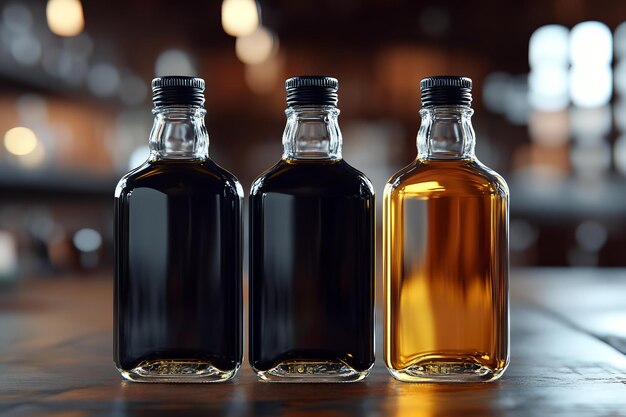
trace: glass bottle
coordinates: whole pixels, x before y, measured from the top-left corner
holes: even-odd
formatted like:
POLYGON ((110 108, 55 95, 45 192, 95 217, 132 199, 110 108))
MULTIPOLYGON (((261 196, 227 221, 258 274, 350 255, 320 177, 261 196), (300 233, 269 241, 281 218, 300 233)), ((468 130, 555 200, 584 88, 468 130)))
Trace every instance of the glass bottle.
POLYGON ((509 361, 508 260, 508 225, 509 191, 502 177, 478 161, 474 153, 475 136, 471 121, 471 79, 463 77, 439 76, 421 80, 422 100, 422 122, 417 138, 418 158, 390 179, 384 191, 383 258, 385 301, 384 353, 386 365, 394 377, 402 381, 466 382, 494 380, 501 376, 509 361))
POLYGON ((208 154, 208 137, 204 122, 204 81, 200 78, 169 76, 152 80, 154 122, 149 141, 150 155, 146 163, 122 177, 115 191, 115 264, 114 319, 114 357, 117 368, 125 379, 141 382, 214 382, 227 380, 236 374, 242 359, 242 232, 241 225, 243 191, 236 178, 213 162, 208 154))
POLYGON ((338 82, 334 78, 310 76, 287 79, 287 122, 283 137, 284 152, 281 160, 253 182, 250 198, 250 363, 261 380, 278 382, 351 382, 365 378, 374 362, 374 190, 369 180, 341 158, 342 137, 338 124, 337 94, 338 82))

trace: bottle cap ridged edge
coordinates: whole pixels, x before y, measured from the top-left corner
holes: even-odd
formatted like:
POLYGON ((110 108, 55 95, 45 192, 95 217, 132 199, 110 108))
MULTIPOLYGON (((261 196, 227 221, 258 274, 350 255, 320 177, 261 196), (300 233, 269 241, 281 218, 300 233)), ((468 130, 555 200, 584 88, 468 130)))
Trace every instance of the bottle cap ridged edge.
POLYGON ((324 87, 334 89, 338 89, 338 81, 336 78, 325 76, 298 76, 296 77, 292 77, 286 80, 285 85, 287 90, 294 88, 303 87, 324 87))
POLYGON ((303 106, 310 105, 316 106, 321 105, 325 105, 336 106, 338 101, 338 79, 327 76, 299 76, 293 77, 286 80, 285 84, 287 96, 287 106, 295 106, 299 105, 303 106))
POLYGON ((472 79, 462 76, 434 76, 425 78, 420 81, 421 99, 422 107, 429 107, 441 105, 453 105, 470 106, 472 101, 472 79))
POLYGON ((152 89, 163 87, 186 87, 202 89, 200 90, 204 91, 205 87, 205 82, 202 78, 185 76, 165 76, 161 77, 153 78, 151 85, 152 89))
POLYGON ((434 76, 425 78, 420 81, 420 88, 422 89, 436 87, 458 87, 472 89, 472 81, 470 78, 462 76, 434 76))
POLYGON ((195 106, 202 107, 204 104, 204 80, 201 78, 176 75, 159 77, 152 80, 152 101, 154 107, 167 106, 195 106))

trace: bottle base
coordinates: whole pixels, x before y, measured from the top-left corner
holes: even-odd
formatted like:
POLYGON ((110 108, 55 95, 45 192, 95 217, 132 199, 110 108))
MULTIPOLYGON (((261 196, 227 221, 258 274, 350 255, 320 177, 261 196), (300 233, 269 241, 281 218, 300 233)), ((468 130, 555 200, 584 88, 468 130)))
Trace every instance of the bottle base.
POLYGON ((399 381, 408 382, 445 382, 460 383, 487 382, 496 380, 503 374, 504 368, 491 369, 473 358, 463 358, 455 359, 445 358, 435 359, 429 358, 403 369, 388 369, 392 376, 399 381))
POLYGON ((267 382, 290 383, 343 383, 356 382, 365 378, 369 373, 369 369, 364 371, 359 371, 342 362, 328 361, 290 361, 284 362, 273 368, 266 371, 255 370, 260 380, 267 382))
POLYGON ((230 379, 236 374, 238 367, 232 370, 224 371, 217 368, 208 362, 185 360, 155 360, 142 362, 139 366, 129 371, 119 369, 122 376, 129 381, 147 383, 207 383, 222 382, 230 379))

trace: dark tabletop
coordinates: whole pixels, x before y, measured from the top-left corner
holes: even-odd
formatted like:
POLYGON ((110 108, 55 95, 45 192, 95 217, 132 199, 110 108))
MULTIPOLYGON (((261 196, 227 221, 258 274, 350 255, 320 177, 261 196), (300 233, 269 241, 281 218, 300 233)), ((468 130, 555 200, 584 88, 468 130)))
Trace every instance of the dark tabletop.
POLYGON ((112 363, 111 280, 77 278, 28 280, 15 287, 0 289, 0 416, 175 416, 380 416, 425 417, 448 416, 626 416, 626 270, 565 269, 513 271, 511 282, 511 353, 511 364, 500 381, 483 384, 412 384, 395 381, 388 374, 381 360, 380 336, 377 341, 379 358, 371 374, 365 381, 351 384, 271 384, 258 382, 246 362, 234 380, 225 383, 196 385, 137 384, 122 381, 112 363))

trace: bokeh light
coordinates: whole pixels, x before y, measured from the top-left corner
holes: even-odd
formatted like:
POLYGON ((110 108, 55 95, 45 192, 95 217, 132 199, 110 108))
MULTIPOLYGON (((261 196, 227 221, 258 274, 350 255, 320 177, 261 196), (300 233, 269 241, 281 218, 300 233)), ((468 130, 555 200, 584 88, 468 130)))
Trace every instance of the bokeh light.
POLYGON ((259 10, 257 3, 253 0, 224 0, 221 7, 222 24, 224 31, 228 34, 235 37, 248 35, 256 30, 260 23, 259 10))
POLYGON ((554 66, 542 66, 532 70, 529 75, 529 100, 532 106, 538 110, 555 111, 563 109, 567 107, 569 103, 568 88, 568 79, 569 75, 566 67, 554 66))
POLYGON ((611 64, 613 53, 613 37, 611 32, 607 25, 601 22, 593 21, 588 21, 577 24, 571 29, 569 49, 570 60, 573 65, 593 66, 597 67, 611 64))
POLYGON ((26 127, 14 127, 6 132, 4 136, 4 144, 7 150, 12 154, 20 156, 22 155, 26 155, 34 151, 37 146, 38 140, 34 132, 30 129, 26 127))
POLYGON ((69 37, 78 35, 83 31, 84 23, 83 9, 80 0, 48 0, 46 11, 48 26, 53 33, 60 36, 69 37))
POLYGON ((82 252, 91 252, 95 251, 99 249, 102 243, 102 238, 99 232, 93 229, 89 228, 84 228, 77 231, 74 235, 72 240, 75 247, 82 252))
POLYGON ((613 81, 611 65, 613 54, 613 39, 610 29, 604 23, 593 21, 579 23, 572 28, 570 39, 570 60, 572 64, 569 83, 571 99, 574 105, 581 107, 596 107, 606 105, 612 97, 613 81))
POLYGON ((529 40, 529 63, 532 68, 543 66, 558 66, 563 67, 568 65, 569 59, 568 55, 569 39, 569 31, 565 26, 557 25, 547 25, 541 27, 534 31, 529 40))
POLYGON ((603 67, 583 66, 573 66, 570 75, 570 91, 572 102, 579 107, 597 107, 605 105, 610 102, 612 95, 613 81, 611 68, 608 66, 603 67))
POLYGON ((568 78, 569 58, 568 54, 569 38, 569 30, 563 26, 557 25, 547 25, 539 28, 532 34, 529 43, 529 62, 531 69, 528 80, 529 90, 529 101, 532 107, 539 110, 554 111, 565 109, 569 105, 568 84, 568 78))
POLYGON ((246 64, 259 64, 269 59, 278 49, 277 38, 266 28, 261 26, 252 33, 247 35, 238 37, 236 41, 236 54, 240 61, 246 64))

